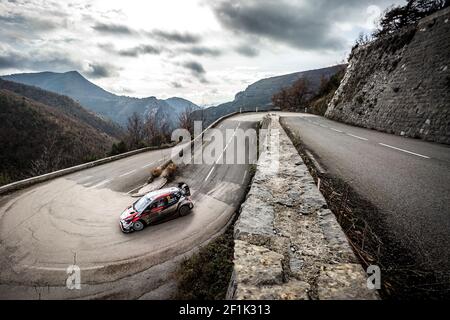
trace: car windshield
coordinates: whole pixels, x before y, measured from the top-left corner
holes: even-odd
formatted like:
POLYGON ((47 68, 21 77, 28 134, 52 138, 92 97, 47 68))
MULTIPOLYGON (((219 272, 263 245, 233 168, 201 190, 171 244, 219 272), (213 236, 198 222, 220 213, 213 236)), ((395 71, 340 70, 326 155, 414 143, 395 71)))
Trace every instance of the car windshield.
POLYGON ((136 210, 138 213, 142 213, 147 207, 150 204, 152 200, 151 198, 144 196, 136 202, 135 202, 133 206, 135 211, 136 210))

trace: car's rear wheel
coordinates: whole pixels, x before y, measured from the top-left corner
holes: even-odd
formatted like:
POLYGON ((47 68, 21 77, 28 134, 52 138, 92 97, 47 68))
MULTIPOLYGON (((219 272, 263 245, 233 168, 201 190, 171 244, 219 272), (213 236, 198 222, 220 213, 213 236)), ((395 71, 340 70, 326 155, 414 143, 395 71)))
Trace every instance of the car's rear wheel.
POLYGON ((189 214, 190 210, 189 206, 188 205, 184 205, 180 207, 179 210, 179 214, 180 216, 184 216, 188 214, 189 214))
POLYGON ((143 230, 145 226, 143 222, 140 220, 137 221, 133 223, 133 228, 135 231, 139 231, 143 230))

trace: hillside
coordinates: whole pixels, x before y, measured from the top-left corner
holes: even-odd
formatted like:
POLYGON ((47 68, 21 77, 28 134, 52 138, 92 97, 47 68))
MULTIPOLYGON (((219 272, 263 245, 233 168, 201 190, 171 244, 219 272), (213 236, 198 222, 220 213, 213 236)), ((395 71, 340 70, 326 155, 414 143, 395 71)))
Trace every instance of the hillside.
POLYGON ((80 103, 84 107, 123 126, 126 125, 127 119, 135 112, 144 117, 151 111, 155 114, 170 115, 166 118, 158 118, 158 122, 166 122, 172 126, 176 126, 179 114, 184 111, 185 106, 195 106, 192 102, 179 98, 173 98, 166 100, 160 100, 155 97, 139 98, 124 96, 119 96, 109 92, 92 83, 76 71, 72 71, 64 73, 45 72, 35 73, 26 73, 3 76, 1 78, 7 80, 35 86, 59 94, 66 95, 80 103), (162 112, 157 111, 163 108, 167 108, 162 112))
POLYGON ((245 91, 237 93, 234 100, 223 104, 200 111, 194 112, 194 118, 199 120, 203 118, 207 124, 222 116, 242 109, 242 111, 255 110, 256 106, 260 110, 267 110, 272 108, 272 104, 271 100, 273 95, 282 89, 291 86, 297 80, 301 78, 307 79, 313 92, 316 92, 319 88, 322 77, 329 78, 337 72, 342 69, 343 65, 337 65, 330 67, 321 69, 299 72, 260 80, 248 86, 245 91))
POLYGON ((24 85, 16 82, 1 80, 0 78, 0 89, 4 89, 15 93, 58 110, 68 116, 84 123, 115 138, 120 138, 123 134, 121 128, 117 125, 109 121, 104 120, 96 114, 85 109, 79 104, 70 98, 65 96, 46 91, 34 86, 24 85))
POLYGON ((182 98, 176 97, 171 97, 173 98, 166 99, 165 102, 175 109, 178 112, 182 112, 187 109, 194 110, 192 111, 197 110, 201 108, 197 105, 188 100, 182 98))
POLYGON ((0 185, 17 180, 75 165, 97 158, 105 156, 110 149, 114 139, 103 132, 82 121, 76 116, 69 116, 66 111, 40 103, 3 88, 0 91, 0 150, 0 185))

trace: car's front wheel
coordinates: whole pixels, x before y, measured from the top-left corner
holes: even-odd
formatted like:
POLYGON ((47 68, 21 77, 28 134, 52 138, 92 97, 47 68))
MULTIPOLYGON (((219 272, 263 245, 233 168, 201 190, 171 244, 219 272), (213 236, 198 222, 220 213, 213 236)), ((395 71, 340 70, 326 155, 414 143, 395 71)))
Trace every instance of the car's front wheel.
POLYGON ((184 216, 188 214, 190 211, 190 209, 188 205, 184 205, 180 207, 179 210, 179 214, 180 216, 184 216))
POLYGON ((145 226, 143 222, 140 220, 133 222, 133 228, 135 231, 139 231, 143 230, 145 226))

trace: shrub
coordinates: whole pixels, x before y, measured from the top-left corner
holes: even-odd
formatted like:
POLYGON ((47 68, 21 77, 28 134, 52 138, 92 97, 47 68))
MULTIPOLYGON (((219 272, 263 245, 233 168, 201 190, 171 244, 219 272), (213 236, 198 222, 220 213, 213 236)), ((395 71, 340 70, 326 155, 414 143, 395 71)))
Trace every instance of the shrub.
POLYGON ((128 150, 124 141, 120 141, 119 143, 113 143, 111 150, 109 153, 110 156, 112 156, 124 153, 128 151, 128 150))
POLYGON ((373 34, 374 38, 379 38, 389 34, 392 34, 406 26, 416 24, 421 19, 437 11, 447 7, 450 5, 450 0, 408 0, 406 5, 402 6, 396 6, 392 7, 385 12, 379 23, 379 27, 373 34))
POLYGON ((278 93, 274 94, 272 98, 272 102, 274 106, 283 110, 292 111, 296 111, 302 108, 304 108, 308 100, 312 94, 310 83, 306 79, 300 78, 293 85, 288 88, 281 89, 278 93))
POLYGON ((344 66, 342 69, 328 79, 329 78, 322 78, 321 83, 319 89, 317 93, 309 102, 309 111, 314 114, 320 115, 324 115, 328 107, 329 102, 330 102, 334 95, 334 94, 339 87, 342 80, 345 74, 346 69, 344 66))
POLYGON ((172 161, 165 169, 163 173, 164 177, 169 178, 167 179, 173 178, 174 175, 177 169, 177 167, 172 161))
POLYGON ((178 300, 221 300, 225 299, 226 294, 233 267, 234 242, 233 237, 233 225, 231 225, 224 234, 220 236, 201 249, 189 259, 183 261, 177 270, 175 276, 178 283, 178 291, 174 298, 178 300))

